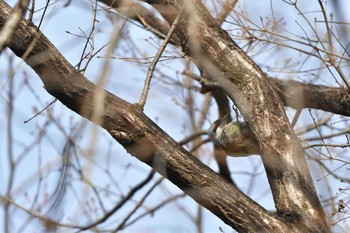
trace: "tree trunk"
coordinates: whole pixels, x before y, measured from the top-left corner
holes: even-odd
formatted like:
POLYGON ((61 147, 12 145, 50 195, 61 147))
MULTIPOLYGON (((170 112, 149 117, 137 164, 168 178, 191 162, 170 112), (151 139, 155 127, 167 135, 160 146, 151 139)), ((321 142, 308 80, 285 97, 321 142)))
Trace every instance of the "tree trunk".
MULTIPOLYGON (((208 209, 239 232, 328 232, 323 211, 318 199, 304 158, 302 149, 287 120, 281 101, 263 73, 215 22, 200 1, 193 1, 197 17, 195 22, 196 40, 200 47, 191 44, 191 35, 188 34, 191 18, 186 16, 182 19, 177 29, 177 34, 181 40, 183 50, 195 60, 197 64, 213 75, 228 94, 237 104, 259 140, 264 153, 262 157, 276 205, 277 214, 270 213, 219 176, 180 146, 145 115, 137 105, 130 104, 95 85, 74 69, 51 43, 31 22, 21 21, 7 46, 19 57, 23 59, 40 77, 47 91, 65 105, 82 116, 91 120, 105 129, 132 155, 149 165, 184 191, 200 204, 208 209), (94 101, 102 95, 103 103, 94 101), (95 109, 103 109, 96 113, 95 109)), ((148 1, 152 3, 171 5, 172 14, 160 12, 171 23, 178 11, 181 1, 148 1)), ((0 29, 2 29, 13 10, 4 1, 0 0, 0 29)))

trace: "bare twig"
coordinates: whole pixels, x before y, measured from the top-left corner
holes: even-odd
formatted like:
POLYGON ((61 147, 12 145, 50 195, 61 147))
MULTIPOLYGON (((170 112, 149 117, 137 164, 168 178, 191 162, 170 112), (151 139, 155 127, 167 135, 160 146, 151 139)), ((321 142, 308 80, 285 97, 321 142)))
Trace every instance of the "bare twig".
POLYGON ((104 222, 126 203, 134 194, 148 183, 153 177, 155 173, 155 172, 153 169, 148 176, 147 175, 146 179, 130 190, 127 196, 126 196, 117 203, 117 205, 116 205, 101 218, 97 220, 94 222, 82 227, 80 227, 80 231, 79 232, 90 229, 104 222))
POLYGON ((153 73, 158 62, 167 45, 168 44, 171 37, 175 30, 176 26, 178 23, 180 19, 183 12, 183 10, 177 14, 177 15, 167 35, 159 49, 152 62, 149 68, 146 78, 143 90, 139 101, 139 105, 140 105, 142 109, 144 108, 147 98, 153 73))
POLYGON ((217 17, 217 23, 221 25, 232 10, 238 1, 239 0, 226 0, 226 2, 224 4, 222 9, 219 13, 217 17))
POLYGON ((172 203, 176 200, 180 198, 186 197, 186 195, 184 194, 177 194, 163 201, 152 208, 151 208, 146 212, 143 213, 136 217, 132 220, 124 225, 123 228, 124 229, 129 226, 130 226, 135 223, 135 222, 148 215, 151 215, 161 208, 167 204, 172 203))
POLYGON ((124 227, 127 222, 130 218, 136 211, 144 202, 145 200, 150 194, 164 179, 163 177, 161 178, 159 178, 146 193, 136 205, 133 209, 124 219, 119 225, 116 229, 115 231, 118 232, 120 230, 124 229, 124 227))
POLYGON ((24 121, 24 124, 28 123, 30 121, 43 112, 56 102, 57 102, 57 99, 56 98, 52 101, 46 106, 41 110, 35 114, 35 115, 31 117, 27 120, 24 121))

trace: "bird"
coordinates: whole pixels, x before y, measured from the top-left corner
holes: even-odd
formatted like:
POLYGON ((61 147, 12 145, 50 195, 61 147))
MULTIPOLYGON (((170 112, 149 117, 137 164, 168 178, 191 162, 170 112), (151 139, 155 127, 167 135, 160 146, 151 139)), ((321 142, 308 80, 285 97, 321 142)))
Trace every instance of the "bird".
POLYGON ((228 114, 224 116, 224 117, 213 122, 208 131, 209 138, 214 142, 214 144, 221 148, 229 155, 235 157, 242 157, 252 155, 260 155, 261 151, 258 142, 255 137, 252 131, 249 127, 245 122, 237 121, 233 121, 228 123, 228 114))

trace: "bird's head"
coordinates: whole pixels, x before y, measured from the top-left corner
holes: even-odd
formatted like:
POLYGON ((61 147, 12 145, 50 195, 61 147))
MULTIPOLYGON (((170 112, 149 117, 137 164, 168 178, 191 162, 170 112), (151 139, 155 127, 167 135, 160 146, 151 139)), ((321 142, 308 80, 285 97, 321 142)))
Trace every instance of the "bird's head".
POLYGON ((223 127, 227 124, 227 120, 229 119, 229 114, 226 114, 225 116, 213 122, 210 127, 208 131, 209 135, 210 138, 213 139, 220 133, 223 127))

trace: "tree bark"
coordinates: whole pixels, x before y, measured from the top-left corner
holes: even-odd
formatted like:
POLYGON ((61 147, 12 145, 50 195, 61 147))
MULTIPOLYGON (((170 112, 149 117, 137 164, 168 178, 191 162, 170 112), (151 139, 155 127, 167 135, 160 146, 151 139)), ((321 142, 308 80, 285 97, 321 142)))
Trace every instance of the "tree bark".
POLYGON ((258 66, 243 52, 231 38, 227 32, 223 30, 211 16, 209 12, 200 0, 185 1, 177 0, 149 0, 148 3, 155 7, 171 25, 178 12, 184 8, 185 13, 178 26, 176 32, 182 43, 182 50, 187 54, 192 57, 197 65, 215 79, 239 108, 246 121, 250 126, 259 142, 263 153, 262 158, 274 199, 278 215, 294 222, 298 227, 302 226, 306 232, 327 232, 328 230, 323 210, 319 201, 304 155, 303 150, 287 119, 283 105, 276 91, 270 84, 268 79, 258 66))
MULTIPOLYGON (((8 46, 17 56, 22 58, 40 77, 47 91, 70 109, 98 124, 105 129, 131 154, 140 160, 148 164, 225 222, 240 232, 328 232, 323 213, 304 159, 302 150, 295 137, 283 111, 283 107, 274 90, 259 69, 232 41, 225 32, 220 29, 201 3, 197 0, 196 8, 204 22, 198 24, 201 41, 201 47, 210 62, 218 73, 218 82, 224 87, 228 86, 225 90, 238 105, 257 136, 264 152, 263 159, 276 204, 277 215, 271 214, 222 178, 181 147, 144 114, 137 105, 130 104, 95 85, 74 69, 50 42, 31 22, 21 21, 8 46), (98 95, 103 95, 103 103, 94 103, 98 95), (102 111, 97 113, 95 111, 100 104, 104 105, 102 111), (241 74, 250 69, 246 76, 241 74), (211 57, 218 55, 217 50, 221 53, 219 57, 211 57), (284 136, 278 139, 282 131, 284 136), (93 118, 97 114, 100 118, 93 118), (21 57, 27 53, 27 57, 21 57), (243 107, 246 103, 248 108, 243 107)), ((187 36, 188 22, 184 19, 179 26, 178 34, 182 40, 183 50, 193 56, 201 66, 205 65, 191 49, 187 36)), ((12 10, 4 1, 0 0, 0 29, 2 29, 12 10)), ((181 1, 170 1, 179 5, 181 1)), ((171 22, 172 17, 164 16, 171 22)), ((158 1, 161 5, 168 1, 158 1)))
POLYGON ((342 88, 338 88, 320 85, 309 84, 296 81, 292 80, 282 80, 275 78, 269 78, 270 82, 275 88, 285 106, 288 106, 297 109, 309 108, 318 109, 346 116, 350 116, 350 96, 346 89, 342 88))
MULTIPOLYGON (((283 102, 285 106, 291 107, 297 109, 309 108, 322 110, 346 116, 350 116, 350 95, 346 89, 320 85, 308 84, 292 80, 282 80, 275 78, 270 78, 270 81, 276 89, 278 94, 283 102)), ((163 21, 156 17, 152 11, 142 6, 136 2, 132 2, 127 5, 121 4, 121 1, 113 0, 99 0, 107 5, 116 9, 128 17, 139 22, 147 29, 155 33, 155 35, 164 37, 168 32, 170 27, 168 23, 163 21)), ((178 35, 173 35, 171 43, 176 46, 180 46, 180 41, 178 35)))

